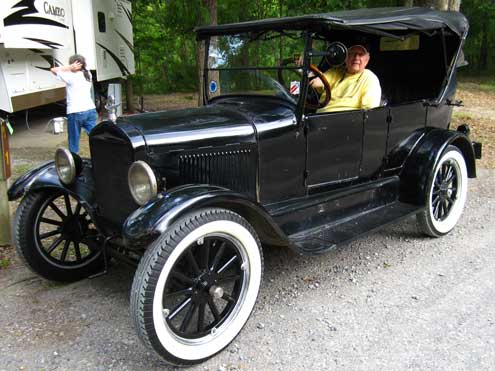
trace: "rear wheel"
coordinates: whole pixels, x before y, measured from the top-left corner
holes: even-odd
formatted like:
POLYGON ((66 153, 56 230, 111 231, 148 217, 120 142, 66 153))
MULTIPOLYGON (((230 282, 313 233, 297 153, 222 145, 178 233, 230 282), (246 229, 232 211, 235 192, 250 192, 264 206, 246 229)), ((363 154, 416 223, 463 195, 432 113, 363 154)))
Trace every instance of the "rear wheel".
POLYGON ((442 155, 429 178, 428 183, 428 191, 426 197, 426 209, 417 215, 417 217, 420 227, 425 234, 434 237, 438 237, 446 234, 452 230, 458 221, 462 213, 467 195, 468 176, 466 164, 463 155, 456 146, 448 146, 442 155))
POLYGON ((103 266, 103 261, 98 239, 98 233, 93 222, 81 202, 63 191, 44 190, 28 193, 22 201, 17 210, 14 226, 14 236, 17 253, 34 272, 47 279, 65 282, 77 281, 101 270, 103 266))
POLYGON ((131 293, 131 313, 139 335, 145 344, 153 349, 169 363, 179 366, 190 365, 201 362, 222 350, 237 336, 248 319, 254 307, 260 287, 263 265, 259 241, 254 230, 243 218, 232 212, 221 209, 208 209, 191 215, 176 223, 172 230, 163 235, 149 247, 141 261, 135 276, 131 293))

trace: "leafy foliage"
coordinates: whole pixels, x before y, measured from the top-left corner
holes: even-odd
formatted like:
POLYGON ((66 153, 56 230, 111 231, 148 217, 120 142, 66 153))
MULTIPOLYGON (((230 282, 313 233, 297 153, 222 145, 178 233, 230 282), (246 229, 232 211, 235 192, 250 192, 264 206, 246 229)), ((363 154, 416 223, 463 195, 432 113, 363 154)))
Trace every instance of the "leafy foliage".
MULTIPOLYGON (((205 3, 215 3, 215 0, 133 0, 133 18, 137 71, 133 79, 136 94, 198 91, 198 47, 193 30, 198 25, 209 24, 210 20, 205 3)), ((216 10, 219 24, 275 17, 328 12, 347 9, 354 9, 366 7, 397 6, 415 3, 410 0, 235 0, 216 0, 216 10)), ((495 66, 495 2, 484 0, 462 0, 461 10, 470 20, 471 30, 465 46, 466 59, 470 62, 469 71, 480 71, 493 70, 495 66)), ((416 4, 437 4, 439 0, 415 0, 416 4)))
POLYGON ((495 1, 479 0, 465 0, 461 5, 461 11, 467 16, 470 21, 470 32, 464 49, 466 57, 470 64, 469 70, 479 72, 495 69, 495 55, 494 51, 495 41, 495 1))

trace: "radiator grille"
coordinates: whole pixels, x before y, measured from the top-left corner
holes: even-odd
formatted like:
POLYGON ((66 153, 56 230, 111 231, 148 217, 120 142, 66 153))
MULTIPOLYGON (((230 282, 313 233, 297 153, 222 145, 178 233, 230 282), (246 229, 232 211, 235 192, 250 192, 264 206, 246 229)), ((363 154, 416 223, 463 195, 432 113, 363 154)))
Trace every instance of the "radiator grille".
POLYGON ((241 149, 243 150, 223 151, 216 151, 200 153, 183 154, 179 156, 179 171, 182 184, 193 183, 197 183, 219 185, 238 192, 248 194, 254 197, 256 184, 256 163, 253 152, 249 149, 241 149))
POLYGON ((117 227, 120 228, 128 215, 138 207, 131 195, 128 186, 127 176, 129 167, 134 160, 134 155, 133 150, 130 144, 124 141, 116 141, 94 137, 91 140, 91 152, 95 182, 96 196, 96 200, 100 215, 105 219, 117 227))

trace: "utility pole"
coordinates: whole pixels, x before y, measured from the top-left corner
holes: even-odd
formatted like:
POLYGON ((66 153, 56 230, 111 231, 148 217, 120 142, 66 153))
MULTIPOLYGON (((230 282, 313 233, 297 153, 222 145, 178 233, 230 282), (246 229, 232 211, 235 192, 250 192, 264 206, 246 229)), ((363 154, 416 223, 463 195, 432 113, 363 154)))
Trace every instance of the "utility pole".
POLYGON ((10 176, 10 157, 8 141, 8 135, 6 122, 0 118, 0 195, 0 246, 6 246, 11 244, 11 232, 10 211, 7 193, 7 180, 10 176))

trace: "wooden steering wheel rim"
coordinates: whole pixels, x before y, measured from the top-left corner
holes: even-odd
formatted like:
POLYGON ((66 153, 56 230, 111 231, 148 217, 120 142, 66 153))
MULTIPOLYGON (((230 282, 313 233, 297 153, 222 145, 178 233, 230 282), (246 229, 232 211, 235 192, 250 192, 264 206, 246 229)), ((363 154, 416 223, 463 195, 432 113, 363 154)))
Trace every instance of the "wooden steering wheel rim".
POLYGON ((309 70, 310 70, 314 73, 316 77, 320 78, 323 84, 325 93, 325 99, 317 104, 306 103, 306 108, 313 109, 318 109, 326 106, 329 102, 331 98, 331 90, 330 85, 328 81, 322 71, 320 71, 316 65, 312 64, 309 65, 309 70))

